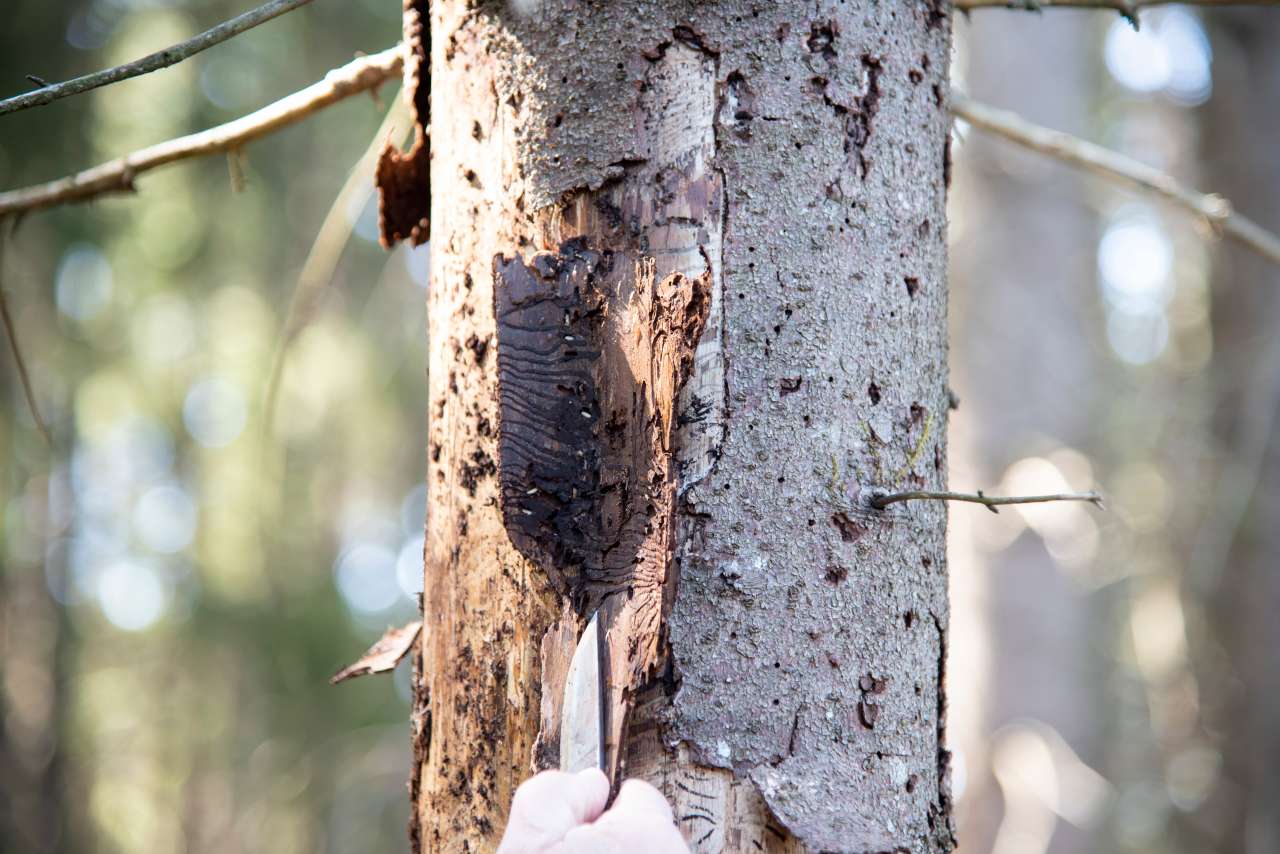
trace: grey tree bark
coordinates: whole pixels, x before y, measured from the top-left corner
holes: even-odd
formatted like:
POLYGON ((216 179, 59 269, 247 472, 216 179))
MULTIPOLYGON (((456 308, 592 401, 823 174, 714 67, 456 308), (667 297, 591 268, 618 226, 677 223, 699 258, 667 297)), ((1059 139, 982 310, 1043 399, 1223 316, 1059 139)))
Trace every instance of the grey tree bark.
MULTIPOLYGON (((927 501, 872 510, 866 499, 875 487, 945 487, 947 410, 945 209, 949 17, 942 3, 644 0, 629 4, 548 0, 526 15, 502 4, 439 0, 432 4, 432 98, 429 502, 413 836, 422 850, 488 850, 500 838, 513 789, 548 755, 563 660, 587 614, 583 602, 651 602, 655 623, 618 622, 611 638, 632 665, 618 691, 621 773, 653 779, 675 803, 679 824, 697 851, 946 851, 952 847, 943 679, 948 620, 944 506, 927 501), (586 423, 545 434, 522 430, 513 412, 544 416, 540 394, 510 395, 512 376, 539 373, 536 356, 521 362, 497 315, 515 281, 563 288, 556 299, 601 300, 593 331, 605 352, 630 347, 618 320, 634 305, 618 296, 702 281, 711 302, 682 393, 666 403, 672 433, 647 464, 673 487, 668 516, 661 489, 645 481, 649 523, 622 499, 620 529, 639 519, 648 537, 631 570, 595 577, 592 562, 554 567, 524 547, 539 530, 519 530, 510 453, 521 442, 534 461, 606 453, 612 415, 591 408, 625 396, 617 387, 564 386, 583 400, 586 423)), ((571 527, 546 501, 528 512, 541 525, 571 527)), ((660 389, 635 378, 634 393, 664 406, 660 389)), ((556 340, 555 359, 581 359, 556 340)), ((580 471, 591 484, 614 473, 580 471)), ((533 502, 553 488, 535 483, 533 502)))

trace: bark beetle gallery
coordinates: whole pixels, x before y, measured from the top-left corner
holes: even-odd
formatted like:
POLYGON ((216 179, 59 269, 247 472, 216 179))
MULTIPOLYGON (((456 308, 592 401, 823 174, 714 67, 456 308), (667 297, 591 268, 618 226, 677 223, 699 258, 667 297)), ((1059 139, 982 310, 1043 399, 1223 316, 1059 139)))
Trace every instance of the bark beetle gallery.
MULTIPOLYGON (((498 369, 500 395, 499 462, 502 508, 507 530, 515 546, 545 572, 568 606, 563 617, 579 626, 599 608, 606 649, 606 766, 616 780, 628 710, 635 691, 659 663, 662 626, 672 598, 673 519, 677 484, 670 444, 676 398, 688 377, 709 309, 710 275, 693 280, 676 272, 655 282, 653 260, 632 261, 619 253, 591 251, 580 237, 563 245, 558 253, 538 252, 529 264, 499 256, 495 262, 498 369)), ((563 695, 563 682, 551 685, 550 674, 563 678, 577 631, 561 632, 568 643, 545 649, 543 701, 563 695)), ((543 720, 536 760, 545 768, 558 754, 558 710, 543 720)))

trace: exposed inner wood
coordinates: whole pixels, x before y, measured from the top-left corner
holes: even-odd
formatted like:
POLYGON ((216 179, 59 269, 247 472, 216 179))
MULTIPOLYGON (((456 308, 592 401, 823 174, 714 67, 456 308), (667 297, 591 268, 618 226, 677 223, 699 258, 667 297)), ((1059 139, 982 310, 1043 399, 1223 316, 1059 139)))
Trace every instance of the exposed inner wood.
MULTIPOLYGON (((553 588, 571 604, 580 625, 598 610, 605 641, 607 767, 616 778, 627 713, 633 693, 653 673, 660 659, 661 629, 671 601, 676 476, 671 444, 677 395, 688 378, 709 310, 710 274, 693 279, 677 272, 656 281, 652 259, 631 260, 621 253, 592 251, 585 238, 574 238, 554 252, 540 252, 527 261, 499 256, 495 261, 499 411, 499 472, 504 520, 513 544, 547 574, 553 588)), ((543 696, 563 693, 563 673, 544 662, 572 657, 572 643, 544 659, 543 696)), ((539 749, 551 748, 558 720, 544 720, 539 749)), ((552 631, 562 642, 577 638, 558 624, 552 631)))

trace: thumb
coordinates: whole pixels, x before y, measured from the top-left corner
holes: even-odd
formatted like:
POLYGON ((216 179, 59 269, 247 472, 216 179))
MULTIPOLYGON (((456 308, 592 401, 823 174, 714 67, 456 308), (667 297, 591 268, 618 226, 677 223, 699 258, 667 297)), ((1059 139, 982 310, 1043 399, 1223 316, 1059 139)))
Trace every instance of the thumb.
POLYGON ((574 774, 558 771, 543 772, 521 784, 514 797, 507 829, 499 849, 499 854, 535 854, 557 843, 574 827, 594 821, 603 811, 609 792, 608 779, 599 769, 588 769, 574 774))

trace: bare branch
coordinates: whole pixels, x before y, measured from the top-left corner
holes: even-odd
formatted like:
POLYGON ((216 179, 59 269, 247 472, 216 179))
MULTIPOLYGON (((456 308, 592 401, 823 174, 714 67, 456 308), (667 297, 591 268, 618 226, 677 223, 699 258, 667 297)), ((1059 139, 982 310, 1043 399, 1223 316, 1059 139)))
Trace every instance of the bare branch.
POLYGON ((952 92, 950 107, 952 114, 979 128, 1001 136, 1020 145, 1158 196, 1198 216, 1216 231, 1252 249, 1273 262, 1280 263, 1280 238, 1249 219, 1234 212, 1230 203, 1219 195, 1201 193, 1183 186, 1169 175, 1129 157, 1077 137, 1031 123, 1017 114, 977 102, 957 92, 952 92))
POLYGON ((999 513, 996 506, 1064 501, 1084 501, 1102 507, 1102 496, 1094 491, 1078 493, 1066 493, 1031 496, 987 496, 980 490, 975 493, 963 493, 940 491, 913 490, 894 493, 879 491, 872 494, 869 500, 870 505, 876 509, 885 509, 889 504, 912 500, 956 501, 983 504, 994 513, 999 513))
POLYGON ((59 99, 78 94, 168 67, 283 14, 307 4, 313 0, 272 0, 259 7, 220 24, 190 39, 129 63, 96 72, 56 84, 48 84, 34 74, 26 78, 36 83, 42 88, 0 101, 0 115, 47 104, 59 99))
POLYGON ((398 46, 373 55, 360 58, 328 73, 323 80, 244 117, 207 130, 154 145, 93 168, 50 182, 0 194, 0 216, 30 211, 73 202, 80 202, 106 193, 134 191, 134 179, 141 173, 179 160, 237 149, 256 139, 301 120, 322 109, 350 96, 376 88, 385 81, 400 74, 402 66, 402 49, 398 46))
MULTIPOLYGON (((17 338, 15 326, 13 322, 2 282, 0 282, 0 319, 3 323, 9 343, 11 352, 29 410, 35 424, 49 448, 53 447, 52 436, 40 412, 24 357, 17 338)), ((0 273, 3 269, 3 247, 4 235, 0 233, 0 273)), ((0 217, 0 232, 5 224, 4 220, 0 217)))

